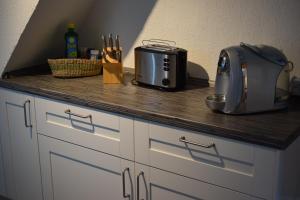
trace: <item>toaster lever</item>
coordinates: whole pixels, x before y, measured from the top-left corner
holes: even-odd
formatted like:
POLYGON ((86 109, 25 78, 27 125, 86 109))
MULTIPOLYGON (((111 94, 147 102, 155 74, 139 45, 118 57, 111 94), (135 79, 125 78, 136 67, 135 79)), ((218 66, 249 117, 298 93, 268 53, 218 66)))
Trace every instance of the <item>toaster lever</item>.
POLYGON ((143 46, 145 46, 147 48, 153 48, 167 50, 172 50, 176 48, 175 45, 176 47, 176 42, 174 41, 158 39, 150 39, 148 40, 143 40, 142 42, 143 46))

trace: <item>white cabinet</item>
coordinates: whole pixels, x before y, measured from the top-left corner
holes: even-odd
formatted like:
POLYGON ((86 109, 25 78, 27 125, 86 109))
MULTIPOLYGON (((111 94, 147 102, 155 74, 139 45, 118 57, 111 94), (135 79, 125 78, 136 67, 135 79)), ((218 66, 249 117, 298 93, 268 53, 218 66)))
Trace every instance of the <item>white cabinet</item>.
POLYGON ((143 121, 135 120, 135 161, 142 164, 168 171, 184 176, 215 185, 237 191, 254 196, 267 199, 272 199, 273 193, 273 183, 275 180, 275 176, 276 151, 271 149, 261 147, 232 140, 184 130, 176 128, 143 121))
POLYGON ((35 97, 21 93, 0 89, 0 137, 2 156, 0 150, 0 193, 14 200, 74 200, 88 199, 119 200, 117 199, 144 200, 255 200, 261 199, 272 200, 299 199, 299 191, 300 159, 295 159, 296 152, 300 151, 300 137, 287 150, 282 151, 197 132, 190 131, 132 118, 116 114, 40 97, 35 97))
MULTIPOLYGON (((0 195, 5 196, 6 196, 5 185, 5 178, 4 167, 4 163, 2 151, 2 141, 1 141, 2 139, 1 134, 2 136, 2 132, 0 129, 0 195)), ((3 98, 0 94, 0 103, 3 98)), ((1 121, 1 117, 0 115, 0 119, 1 121)), ((1 128, 1 124, 0 122, 0 126, 1 128)))
MULTIPOLYGON (((1 196, 6 196, 5 187, 5 183, 4 168, 3 169, 4 164, 2 156, 2 152, 1 137, 0 138, 0 196, 3 195, 1 196)), ((1 102, 1 98, 0 96, 0 100, 1 102)))
POLYGON ((84 199, 93 200, 104 199, 102 200, 134 199, 134 148, 133 125, 133 119, 106 112, 73 105, 66 103, 40 98, 35 98, 36 106, 37 124, 39 145, 44 196, 45 200, 80 200, 84 199))
POLYGON ((1 111, 1 127, 3 150, 3 154, 5 165, 5 170, 8 197, 18 200, 42 200, 41 178, 40 175, 39 156, 35 120, 34 99, 32 96, 7 90, 0 90, 1 94, 1 102, 0 107, 1 111))
POLYGON ((243 194, 227 189, 199 181, 175 174, 140 164, 135 164, 135 170, 137 179, 136 183, 137 191, 137 200, 202 200, 257 200, 259 199, 243 194))
POLYGON ((92 200, 97 200, 101 199, 106 200, 112 200, 125 199, 134 200, 134 164, 133 162, 83 147, 59 140, 47 137, 48 136, 39 135, 39 140, 41 163, 43 186, 45 200, 81 200, 85 199, 92 200))

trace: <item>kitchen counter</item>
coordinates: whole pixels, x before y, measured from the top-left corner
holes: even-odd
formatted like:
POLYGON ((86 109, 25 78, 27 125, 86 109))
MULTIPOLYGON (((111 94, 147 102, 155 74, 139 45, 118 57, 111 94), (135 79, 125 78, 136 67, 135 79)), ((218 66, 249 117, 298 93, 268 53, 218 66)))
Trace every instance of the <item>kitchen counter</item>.
POLYGON ((169 92, 134 86, 131 82, 133 76, 129 73, 125 74, 125 84, 102 84, 102 76, 96 76, 83 78, 65 79, 53 78, 48 71, 28 70, 30 69, 10 74, 10 78, 0 79, 0 87, 11 89, 63 101, 133 117, 140 119, 148 120, 194 131, 198 131, 210 134, 274 148, 279 149, 284 149, 296 139, 300 132, 300 107, 299 98, 295 97, 291 99, 289 108, 281 111, 263 113, 248 115, 227 115, 213 112, 206 107, 205 100, 206 96, 213 93, 214 89, 203 85, 196 81, 190 82, 185 91, 169 92))

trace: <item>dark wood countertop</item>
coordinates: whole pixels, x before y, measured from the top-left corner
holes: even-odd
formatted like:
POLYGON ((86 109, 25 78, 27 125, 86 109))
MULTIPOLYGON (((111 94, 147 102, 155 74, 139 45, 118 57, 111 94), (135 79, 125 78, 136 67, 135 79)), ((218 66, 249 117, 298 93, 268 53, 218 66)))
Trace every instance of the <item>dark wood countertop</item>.
POLYGON ((102 76, 68 79, 57 79, 46 73, 24 74, 20 73, 9 78, 0 80, 0 87, 2 87, 64 101, 80 105, 125 115, 169 125, 194 131, 198 131, 219 136, 261 145, 278 149, 284 149, 296 139, 300 132, 300 107, 299 98, 292 98, 288 109, 279 111, 248 115, 241 115, 235 116, 215 113, 208 109, 205 103, 206 96, 213 93, 213 88, 208 87, 204 87, 199 84, 188 84, 186 91, 168 92, 135 86, 131 84, 132 75, 126 74, 126 80, 124 84, 102 84, 102 76))

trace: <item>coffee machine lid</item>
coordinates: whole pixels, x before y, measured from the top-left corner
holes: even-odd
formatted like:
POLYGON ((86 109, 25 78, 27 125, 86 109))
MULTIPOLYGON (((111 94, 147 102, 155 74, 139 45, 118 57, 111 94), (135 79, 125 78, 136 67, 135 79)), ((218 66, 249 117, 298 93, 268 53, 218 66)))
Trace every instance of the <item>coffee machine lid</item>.
POLYGON ((279 50, 273 47, 265 45, 260 45, 256 46, 244 43, 241 43, 240 46, 247 49, 251 51, 257 55, 268 61, 281 66, 286 66, 288 63, 288 61, 285 55, 279 50))

